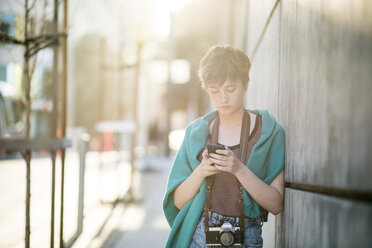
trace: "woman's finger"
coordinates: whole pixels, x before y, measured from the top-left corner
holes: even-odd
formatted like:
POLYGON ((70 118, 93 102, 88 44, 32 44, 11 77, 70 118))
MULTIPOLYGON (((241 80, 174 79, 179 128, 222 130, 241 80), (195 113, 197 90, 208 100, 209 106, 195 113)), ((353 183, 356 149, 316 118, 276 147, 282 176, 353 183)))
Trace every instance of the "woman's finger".
POLYGON ((229 147, 225 145, 225 150, 228 151, 232 152, 230 148, 229 147))
POLYGON ((215 153, 225 155, 229 155, 231 150, 230 151, 226 150, 219 150, 221 149, 215 151, 217 152, 215 153))
POLYGON ((227 166, 229 165, 229 161, 222 160, 218 160, 213 158, 210 158, 211 162, 213 162, 215 164, 226 167, 227 166))
POLYGON ((230 155, 230 154, 233 155, 234 155, 234 152, 227 146, 225 146, 225 150, 224 151, 230 155))
POLYGON ((229 167, 227 167, 219 165, 215 165, 216 169, 218 169, 220 171, 229 171, 229 167))
POLYGON ((226 156, 224 155, 220 155, 213 153, 209 156, 212 158, 220 160, 225 160, 226 158, 226 156))

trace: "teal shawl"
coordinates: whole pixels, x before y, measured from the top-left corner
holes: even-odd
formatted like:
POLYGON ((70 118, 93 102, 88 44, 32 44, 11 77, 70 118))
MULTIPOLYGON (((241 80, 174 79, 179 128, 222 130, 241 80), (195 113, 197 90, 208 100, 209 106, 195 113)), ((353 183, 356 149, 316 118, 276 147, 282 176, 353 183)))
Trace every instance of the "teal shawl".
MULTIPOLYGON (((205 180, 198 193, 180 210, 174 205, 174 191, 193 171, 200 163, 197 156, 205 144, 209 133, 209 123, 216 115, 218 111, 213 111, 195 120, 187 126, 184 139, 180 148, 174 160, 169 176, 165 195, 163 201, 163 209, 167 220, 171 228, 171 231, 167 242, 166 247, 189 247, 191 240, 200 217, 205 203, 205 189, 206 185, 205 180)), ((248 111, 262 116, 262 130, 260 138, 253 148, 246 166, 266 183, 270 184, 276 177, 284 167, 284 129, 267 110, 249 110, 248 111)), ((244 191, 244 211, 245 215, 253 218, 258 216, 260 213, 259 205, 244 191)))

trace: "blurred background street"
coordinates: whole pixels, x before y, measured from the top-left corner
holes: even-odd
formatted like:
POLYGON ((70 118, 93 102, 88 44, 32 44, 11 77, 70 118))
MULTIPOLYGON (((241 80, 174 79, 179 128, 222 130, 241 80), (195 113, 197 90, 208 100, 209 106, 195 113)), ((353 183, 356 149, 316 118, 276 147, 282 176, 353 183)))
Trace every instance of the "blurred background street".
MULTIPOLYGON (((86 157, 87 163, 85 174, 86 179, 85 184, 86 191, 84 213, 83 233, 77 241, 74 246, 79 247, 162 247, 165 243, 169 232, 169 228, 162 211, 162 199, 166 182, 168 170, 172 160, 168 157, 152 157, 151 161, 137 171, 134 176, 133 188, 135 199, 132 203, 114 202, 126 194, 130 183, 130 167, 128 162, 121 162, 117 160, 117 155, 113 152, 101 155, 95 152, 89 152, 86 157), (101 158, 105 160, 105 167, 100 171, 98 162, 101 158)), ((24 247, 23 233, 24 225, 24 194, 25 182, 18 179, 25 174, 24 160, 20 159, 13 159, 6 162, 2 161, 0 168, 0 209, 3 214, 0 220, 0 247, 24 247)), ((31 213, 32 219, 32 232, 31 247, 46 247, 49 240, 48 234, 50 229, 50 191, 51 171, 49 158, 35 158, 32 165, 33 170, 31 178, 32 182, 32 209, 31 213)), ((67 155, 66 166, 66 178, 65 189, 68 193, 65 200, 65 233, 66 237, 72 237, 76 230, 77 226, 78 186, 78 177, 77 156, 71 152, 67 155)), ((137 161, 142 164, 147 161, 137 161)))
POLYGON ((217 44, 230 45, 245 52, 251 60, 250 82, 245 102, 247 109, 267 109, 285 128, 285 191, 284 210, 278 215, 269 214, 269 221, 263 225, 264 247, 370 247, 370 234, 372 230, 372 152, 372 110, 372 3, 367 0, 324 1, 288 0, 79 0, 0 0, 0 248, 38 247, 164 247, 170 230, 162 211, 162 200, 171 164, 182 142, 186 126, 192 121, 214 109, 206 92, 201 88, 198 73, 199 61, 210 47, 217 44))

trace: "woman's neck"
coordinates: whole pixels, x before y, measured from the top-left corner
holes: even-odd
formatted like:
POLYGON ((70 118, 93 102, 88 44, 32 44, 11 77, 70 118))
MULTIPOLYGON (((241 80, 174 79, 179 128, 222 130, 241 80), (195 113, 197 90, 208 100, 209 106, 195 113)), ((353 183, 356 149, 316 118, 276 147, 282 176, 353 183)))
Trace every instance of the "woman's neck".
POLYGON ((239 126, 241 125, 243 116, 245 109, 243 106, 241 109, 231 114, 227 115, 223 115, 219 114, 220 122, 220 124, 224 126, 225 127, 234 127, 239 126))

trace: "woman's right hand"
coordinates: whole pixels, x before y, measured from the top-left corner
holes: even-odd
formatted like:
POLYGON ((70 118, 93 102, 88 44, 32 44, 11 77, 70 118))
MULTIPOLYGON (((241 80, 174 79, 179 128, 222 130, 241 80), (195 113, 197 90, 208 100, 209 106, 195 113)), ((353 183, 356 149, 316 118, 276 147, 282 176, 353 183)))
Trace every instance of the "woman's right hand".
POLYGON ((188 202, 199 192, 200 188, 204 181, 206 177, 220 172, 211 162, 207 155, 207 149, 202 154, 202 160, 200 164, 187 179, 182 182, 175 190, 174 195, 174 204, 178 209, 182 209, 184 205, 188 202))
POLYGON ((217 169, 210 160, 207 154, 207 150, 206 148, 202 154, 202 160, 200 164, 196 169, 199 175, 205 178, 209 176, 213 175, 221 171, 217 169))

